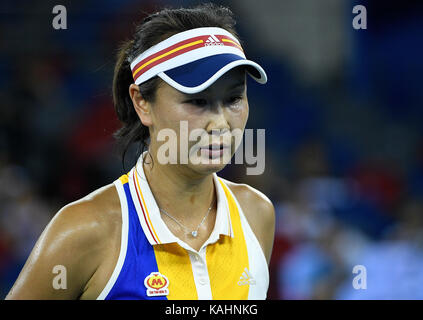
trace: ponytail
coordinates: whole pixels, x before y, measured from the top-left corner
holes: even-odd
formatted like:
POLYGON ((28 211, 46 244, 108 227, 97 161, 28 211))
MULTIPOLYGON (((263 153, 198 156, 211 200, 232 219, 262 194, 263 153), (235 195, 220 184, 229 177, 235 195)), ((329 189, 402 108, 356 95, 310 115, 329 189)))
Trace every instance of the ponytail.
MULTIPOLYGON (((129 93, 129 87, 134 81, 130 67, 129 54, 135 40, 131 40, 123 43, 119 50, 114 72, 113 85, 113 101, 115 110, 119 120, 123 123, 122 127, 114 133, 114 137, 118 140, 122 149, 122 167, 125 173, 125 157, 130 146, 134 143, 139 144, 135 155, 137 159, 147 147, 149 136, 149 129, 142 124, 133 106, 129 93)), ((144 99, 150 101, 154 100, 154 92, 159 79, 155 78, 139 87, 144 99)))

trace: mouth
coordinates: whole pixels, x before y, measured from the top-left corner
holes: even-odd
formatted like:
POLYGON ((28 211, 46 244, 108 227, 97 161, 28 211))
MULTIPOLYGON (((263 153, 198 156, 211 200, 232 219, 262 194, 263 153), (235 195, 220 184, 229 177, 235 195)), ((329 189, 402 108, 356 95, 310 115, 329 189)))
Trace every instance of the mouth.
POLYGON ((217 158, 223 156, 224 152, 225 152, 230 149, 230 146, 225 144, 210 144, 207 146, 201 147, 200 150, 201 150, 201 154, 207 157, 212 159, 217 158))

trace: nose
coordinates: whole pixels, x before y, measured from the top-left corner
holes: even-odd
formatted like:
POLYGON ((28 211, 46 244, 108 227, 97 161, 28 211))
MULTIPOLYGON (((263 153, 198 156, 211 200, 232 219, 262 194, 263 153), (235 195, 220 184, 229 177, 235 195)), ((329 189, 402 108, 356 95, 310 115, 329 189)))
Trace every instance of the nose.
POLYGON ((206 129, 209 134, 213 134, 213 131, 218 132, 221 134, 227 131, 229 131, 230 127, 229 123, 228 123, 224 108, 220 103, 215 106, 217 107, 211 109, 210 111, 209 120, 206 129))

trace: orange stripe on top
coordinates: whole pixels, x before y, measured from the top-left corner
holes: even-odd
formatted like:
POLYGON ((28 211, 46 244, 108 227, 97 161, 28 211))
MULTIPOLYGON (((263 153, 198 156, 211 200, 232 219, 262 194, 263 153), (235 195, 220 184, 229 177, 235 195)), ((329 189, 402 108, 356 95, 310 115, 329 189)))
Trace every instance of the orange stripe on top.
MULTIPOLYGON (((152 230, 156 238, 158 243, 160 244, 161 242, 158 237, 152 224, 151 221, 147 207, 145 204, 145 201, 140 187, 137 175, 137 171, 135 168, 134 174, 136 181, 137 186, 141 196, 142 202, 141 206, 145 209, 148 221, 148 222, 146 221, 150 230, 152 230)), ((154 239, 154 236, 153 237, 154 239)))
POLYGON ((209 273, 210 282, 213 299, 224 300, 241 300, 248 299, 250 285, 239 285, 240 278, 246 268, 249 268, 248 250, 245 240, 238 208, 233 197, 225 184, 219 178, 219 181, 224 190, 229 208, 231 221, 234 237, 220 236, 219 240, 215 243, 207 246, 206 253, 207 268, 209 273))

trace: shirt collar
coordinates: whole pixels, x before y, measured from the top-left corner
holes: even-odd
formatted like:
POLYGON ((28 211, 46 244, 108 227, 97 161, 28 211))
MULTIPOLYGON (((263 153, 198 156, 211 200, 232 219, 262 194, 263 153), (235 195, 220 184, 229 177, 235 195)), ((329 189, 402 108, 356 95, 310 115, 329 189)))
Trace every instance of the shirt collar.
MULTIPOLYGON (((177 242, 183 247, 189 250, 194 251, 191 247, 174 235, 168 228, 162 219, 158 205, 151 190, 144 172, 142 162, 138 161, 136 166, 132 169, 128 175, 128 180, 131 194, 139 219, 141 225, 148 240, 151 245, 162 244, 177 242)), ((221 235, 233 237, 234 233, 232 227, 228 202, 222 186, 219 182, 223 181, 213 172, 213 179, 217 197, 217 209, 215 225, 213 230, 208 240, 202 245, 204 247, 217 241, 221 235)))

